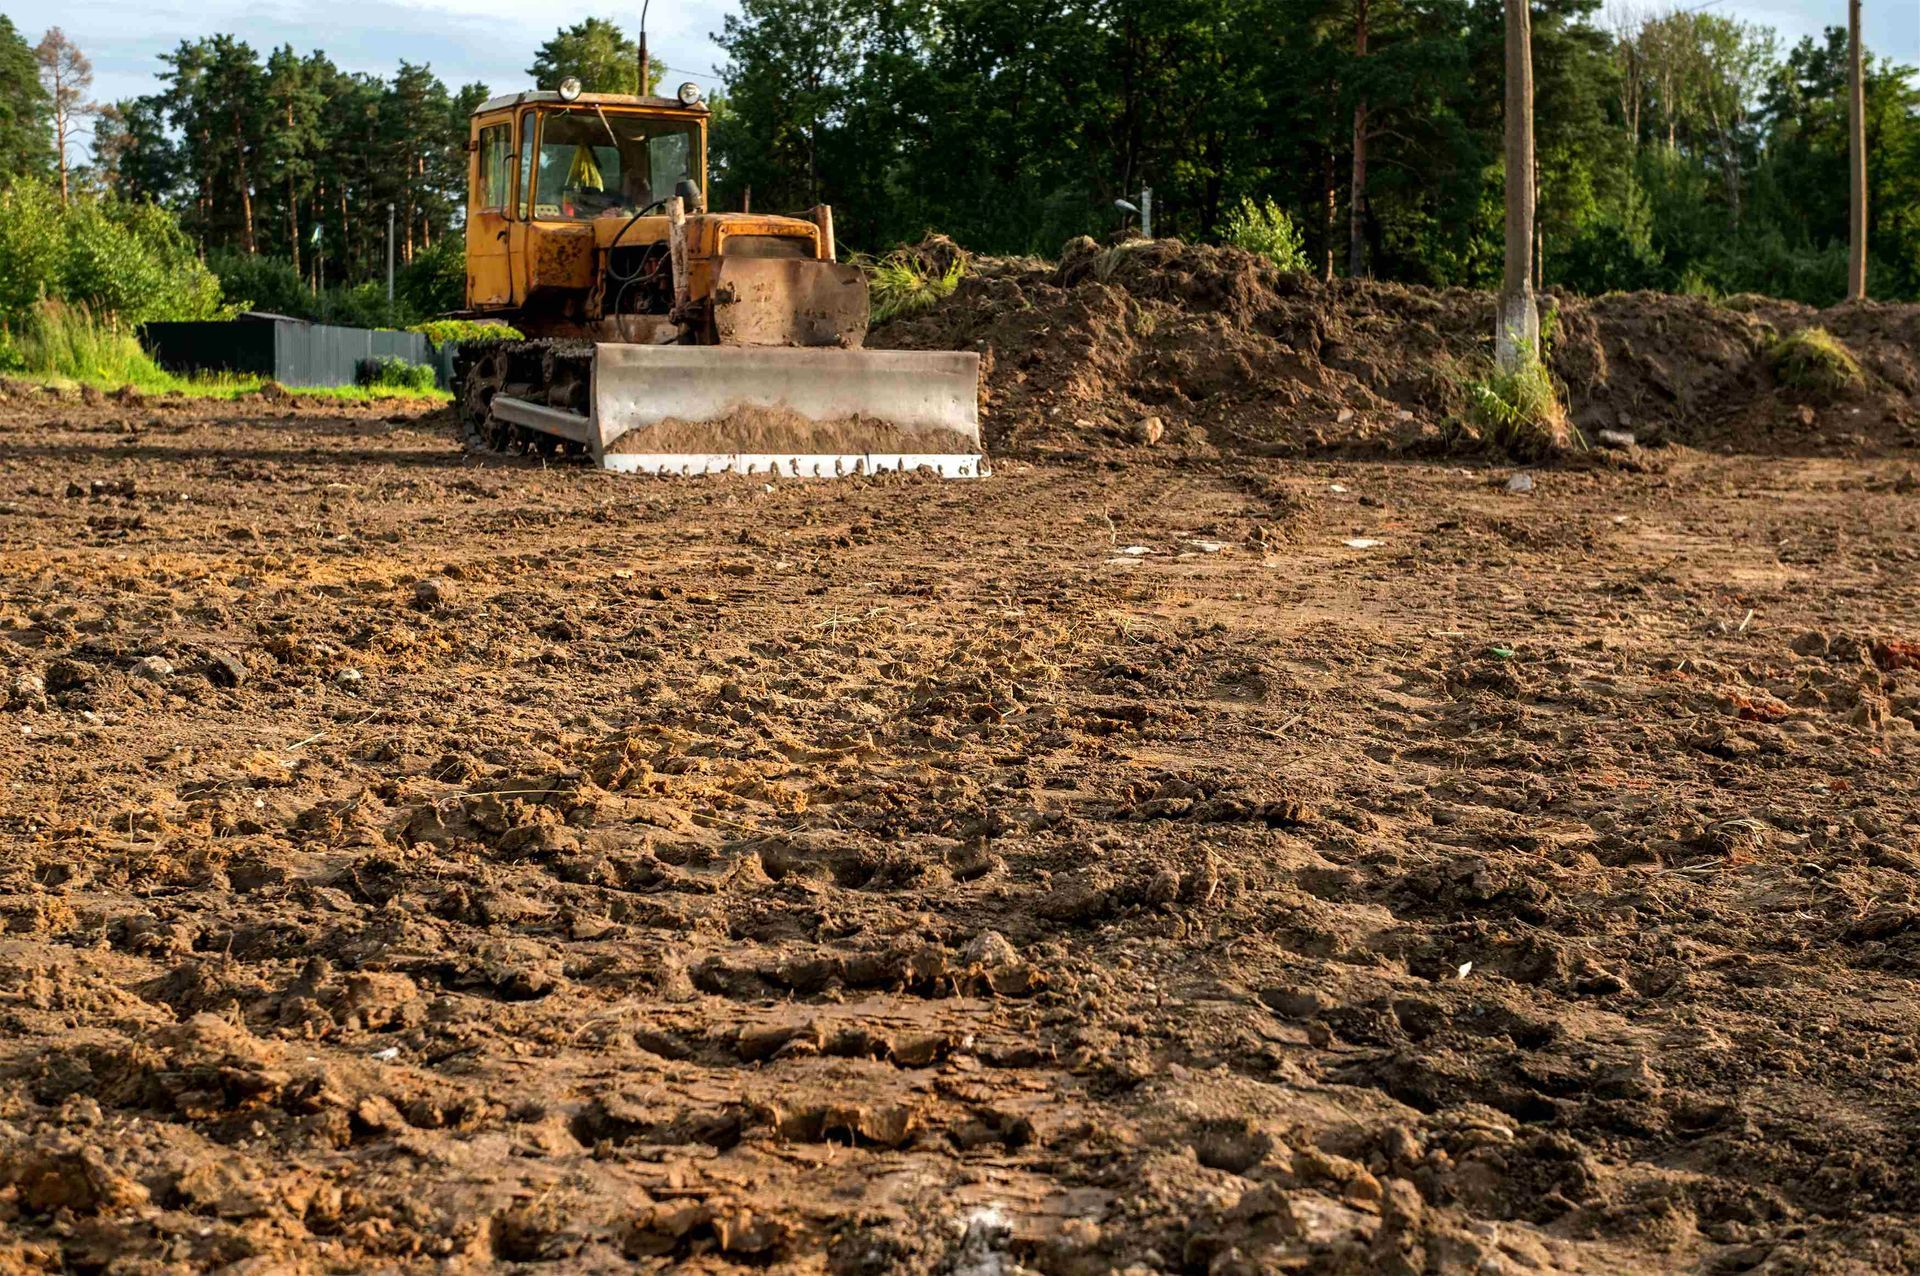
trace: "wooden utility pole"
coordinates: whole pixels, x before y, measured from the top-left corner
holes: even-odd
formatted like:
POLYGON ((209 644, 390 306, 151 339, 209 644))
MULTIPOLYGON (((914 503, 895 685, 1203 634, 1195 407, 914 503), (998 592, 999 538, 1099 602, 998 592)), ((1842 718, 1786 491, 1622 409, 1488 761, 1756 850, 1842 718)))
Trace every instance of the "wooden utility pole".
POLYGON ((1505 122, 1505 273, 1496 322, 1496 360, 1501 370, 1511 372, 1539 358, 1539 324, 1533 272, 1535 203, 1535 174, 1533 124, 1533 91, 1529 0, 1505 0, 1506 67, 1505 122))
POLYGON ((1851 169, 1849 301, 1858 302, 1867 299, 1867 261, 1868 195, 1865 123, 1865 92, 1861 0, 1849 0, 1850 160, 1851 169))

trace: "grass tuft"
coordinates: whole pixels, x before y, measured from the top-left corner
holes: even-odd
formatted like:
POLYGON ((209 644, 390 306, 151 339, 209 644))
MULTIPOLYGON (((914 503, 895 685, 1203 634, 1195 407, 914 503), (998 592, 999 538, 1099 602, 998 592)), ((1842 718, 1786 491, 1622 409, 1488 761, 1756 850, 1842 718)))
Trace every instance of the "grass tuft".
POLYGON ((85 306, 44 299, 34 305, 0 343, 0 369, 39 378, 57 378, 105 387, 132 385, 142 390, 169 389, 170 376, 153 362, 130 331, 106 319, 96 318, 85 306))
POLYGON ((968 270, 965 256, 957 252, 945 256, 944 260, 913 249, 901 249, 878 259, 859 261, 869 279, 871 322, 876 325, 929 310, 952 295, 968 270))
POLYGON ((1858 361, 1845 345, 1824 328, 1813 326, 1799 329, 1775 342, 1769 352, 1769 361, 1779 381, 1793 388, 1820 394, 1835 395, 1862 388, 1865 384, 1865 376, 1858 361))
POLYGON ((1484 377, 1467 383, 1467 418, 1486 442, 1518 457, 1544 457, 1584 444, 1578 431, 1572 426, 1546 365, 1535 358, 1507 373, 1494 368, 1484 377))

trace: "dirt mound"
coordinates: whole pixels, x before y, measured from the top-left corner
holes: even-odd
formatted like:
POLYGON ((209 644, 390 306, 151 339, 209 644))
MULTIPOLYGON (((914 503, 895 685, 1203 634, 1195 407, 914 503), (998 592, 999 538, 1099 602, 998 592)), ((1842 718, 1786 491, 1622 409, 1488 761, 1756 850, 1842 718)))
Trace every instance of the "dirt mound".
MULTIPOLYGON (((1084 238, 1069 244, 1058 263, 973 258, 971 273, 949 301, 929 312, 885 325, 871 339, 877 347, 978 349, 987 356, 988 443, 995 452, 1052 451, 1161 440, 1176 450, 1286 455, 1325 450, 1453 452, 1482 446, 1467 414, 1469 388, 1490 362, 1494 307, 1491 294, 1290 275, 1243 251, 1162 240, 1103 247, 1084 238)), ((1575 423, 1590 441, 1601 431, 1632 433, 1637 440, 1796 451, 1897 446, 1915 441, 1920 306, 1859 306, 1826 311, 1749 297, 1714 303, 1702 298, 1640 293, 1589 299, 1553 293, 1549 298, 1550 363, 1575 423), (1779 382, 1767 356, 1780 337, 1809 326, 1823 326, 1855 353, 1866 372, 1865 383, 1845 396, 1820 398, 1779 382)))

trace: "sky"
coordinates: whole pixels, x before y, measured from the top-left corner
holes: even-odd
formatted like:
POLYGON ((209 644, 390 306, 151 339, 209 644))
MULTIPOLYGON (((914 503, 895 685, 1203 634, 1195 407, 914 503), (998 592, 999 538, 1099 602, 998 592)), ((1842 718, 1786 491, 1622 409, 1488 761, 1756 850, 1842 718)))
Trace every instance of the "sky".
MULTIPOLYGON (((558 29, 592 16, 610 17, 631 35, 637 25, 639 0, 629 10, 572 0, 390 0, 377 4, 340 0, 89 0, 0 0, 0 8, 31 45, 51 26, 58 24, 94 63, 93 98, 108 102, 155 91, 159 54, 172 50, 181 40, 219 33, 231 33, 263 53, 289 42, 302 54, 319 49, 344 70, 391 75, 401 59, 427 64, 448 87, 481 81, 499 93, 532 86, 526 71, 536 49, 558 29)), ((690 79, 711 88, 724 56, 710 38, 735 7, 731 0, 653 0, 647 22, 652 59, 672 66, 665 88, 690 79)))
MULTIPOLYGON (((0 7, 31 44, 51 25, 60 25, 94 62, 94 98, 109 101, 154 91, 158 56, 182 40, 221 32, 234 34, 263 53, 286 42, 302 54, 318 48, 345 70, 390 75, 401 59, 427 63, 450 88, 478 80, 499 93, 530 86, 525 72, 535 49, 557 29, 593 15, 610 17, 631 32, 639 4, 627 11, 571 0, 533 4, 520 0, 387 0, 379 5, 328 0, 89 0, 0 0, 0 7)), ((649 43, 654 59, 671 67, 666 87, 690 79, 712 88, 724 57, 711 38, 735 6, 732 0, 658 0, 649 13, 649 43)), ((1784 46, 1846 20, 1846 0, 1719 0, 1706 6, 1726 16, 1777 28, 1784 46)), ((1920 0, 1863 0, 1868 47, 1909 65, 1920 65, 1920 0)), ((1644 12, 1668 9, 1674 0, 1610 0, 1610 5, 1644 12)))

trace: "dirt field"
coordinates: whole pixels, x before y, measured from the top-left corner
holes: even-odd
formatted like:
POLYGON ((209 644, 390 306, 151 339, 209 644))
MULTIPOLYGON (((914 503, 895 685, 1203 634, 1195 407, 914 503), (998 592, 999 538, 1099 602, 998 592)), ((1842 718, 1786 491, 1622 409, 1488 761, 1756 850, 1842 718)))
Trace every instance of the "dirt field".
POLYGON ((990 482, 672 483, 462 457, 446 414, 15 399, 0 405, 0 1155, 0 1273, 747 1269, 856 1272, 1885 1272, 1920 1268, 1920 538, 1915 460, 1662 451, 1532 474, 1448 462, 1164 459, 1148 448, 1001 462, 990 482))

